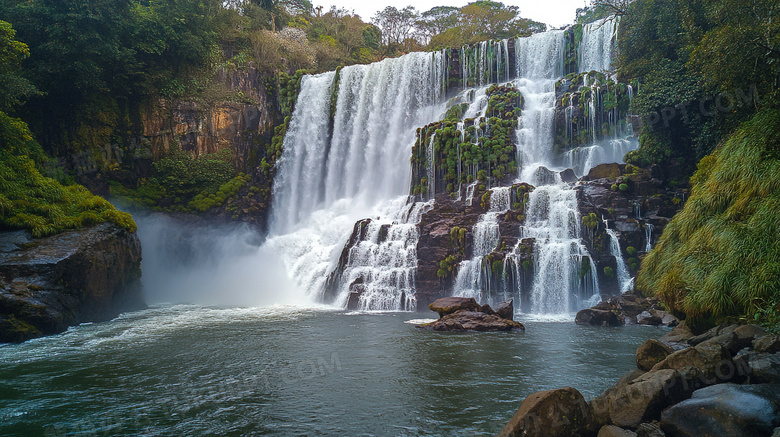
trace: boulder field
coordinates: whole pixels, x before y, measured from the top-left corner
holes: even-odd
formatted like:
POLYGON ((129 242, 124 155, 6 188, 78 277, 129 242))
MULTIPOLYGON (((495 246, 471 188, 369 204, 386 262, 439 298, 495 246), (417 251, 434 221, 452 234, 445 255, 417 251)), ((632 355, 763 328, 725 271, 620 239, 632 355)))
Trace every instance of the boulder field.
POLYGON ((594 399, 587 402, 576 389, 569 387, 532 394, 525 399, 514 416, 498 435, 502 437, 519 436, 572 436, 591 437, 630 436, 649 437, 698 437, 719 436, 742 437, 780 437, 780 336, 769 334, 756 325, 721 325, 696 337, 683 322, 658 340, 649 339, 636 351, 637 369, 623 376, 616 384, 594 399))

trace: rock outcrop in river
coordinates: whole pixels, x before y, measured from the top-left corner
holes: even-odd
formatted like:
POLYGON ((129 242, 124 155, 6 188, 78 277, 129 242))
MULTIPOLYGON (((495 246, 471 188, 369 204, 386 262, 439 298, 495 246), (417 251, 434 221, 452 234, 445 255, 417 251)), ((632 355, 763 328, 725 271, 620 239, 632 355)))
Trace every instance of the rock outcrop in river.
POLYGON ((524 326, 520 323, 513 320, 514 309, 512 300, 501 303, 494 311, 488 304, 480 305, 472 298, 449 297, 437 300, 429 305, 429 309, 438 313, 440 318, 434 322, 417 326, 422 329, 438 331, 453 331, 457 332, 474 331, 524 331, 524 326))
POLYGON ((32 338, 60 333, 69 327, 80 323, 109 320, 123 311, 145 308, 140 282, 141 272, 141 246, 137 235, 110 224, 103 224, 89 228, 65 232, 51 237, 32 239, 23 231, 0 233, 0 342, 21 342, 32 338))

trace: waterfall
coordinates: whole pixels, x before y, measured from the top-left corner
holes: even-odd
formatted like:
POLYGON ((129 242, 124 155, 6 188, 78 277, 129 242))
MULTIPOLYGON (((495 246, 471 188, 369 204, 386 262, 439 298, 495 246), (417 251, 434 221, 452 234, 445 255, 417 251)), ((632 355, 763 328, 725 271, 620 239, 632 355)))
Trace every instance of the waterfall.
POLYGON ((590 146, 574 148, 564 153, 563 158, 563 165, 574 170, 579 177, 585 175, 595 166, 606 163, 623 162, 623 159, 626 154, 638 148, 638 142, 632 138, 625 139, 613 139, 590 146))
POLYGON ((337 300, 342 306, 346 305, 351 285, 357 284, 362 292, 359 297, 358 309, 365 310, 395 311, 416 309, 414 273, 417 267, 417 257, 416 248, 419 237, 418 225, 424 213, 433 208, 435 202, 417 203, 406 202, 401 198, 401 204, 389 207, 391 216, 384 220, 370 221, 365 227, 366 238, 350 249, 347 262, 339 288, 341 292, 337 300))
POLYGON ((455 283, 455 295, 462 297, 473 297, 481 303, 487 297, 485 291, 489 292, 491 288, 489 282, 491 265, 484 263, 484 257, 490 254, 497 246, 500 236, 498 220, 499 215, 509 210, 511 205, 511 193, 512 187, 500 187, 491 190, 489 211, 480 217, 479 221, 473 226, 473 255, 471 259, 461 262, 458 267, 458 272, 455 283))
POLYGON ((617 37, 617 32, 619 19, 610 17, 583 26, 582 42, 580 43, 578 64, 580 72, 587 72, 595 70, 604 72, 610 71, 612 62, 613 43, 617 37))
POLYGON ((652 237, 654 229, 654 225, 650 223, 645 223, 645 231, 646 243, 645 252, 650 252, 652 248, 652 237))
MULTIPOLYGON (((345 305, 348 301, 362 310, 410 310, 416 307, 415 277, 420 220, 433 207, 436 192, 434 136, 419 146, 427 149, 428 202, 416 202, 408 196, 411 174, 409 163, 416 130, 442 118, 446 108, 445 98, 449 66, 444 52, 414 53, 368 65, 349 66, 335 72, 304 77, 278 164, 269 223, 268 248, 283 260, 289 276, 313 298, 345 305)), ((490 210, 473 226, 474 242, 472 258, 460 264, 456 280, 456 293, 481 297, 492 291, 518 292, 521 268, 528 276, 532 313, 568 313, 599 293, 595 265, 580 239, 580 220, 574 188, 560 181, 560 159, 554 155, 555 81, 564 74, 566 32, 552 31, 515 39, 515 65, 510 65, 509 41, 488 41, 460 49, 464 91, 452 101, 469 105, 458 127, 463 142, 477 144, 486 133, 479 128, 489 102, 485 91, 491 83, 511 80, 523 95, 524 105, 516 130, 518 181, 535 185, 525 208, 525 223, 519 234, 534 241, 532 253, 528 245, 520 255, 520 242, 504 261, 505 271, 515 273, 500 284, 491 284, 484 258, 495 250, 500 239, 498 216, 511 208, 511 187, 492 188, 490 210)), ((586 25, 579 57, 582 69, 608 69, 615 26, 606 20, 604 26, 586 25)), ((582 173, 602 160, 620 161, 628 145, 619 141, 566 158, 582 173)), ((476 165, 458 165, 456 173, 470 181, 458 199, 471 206, 478 186, 476 165)), ((601 105, 599 96, 594 92, 593 105, 601 105)))
MULTIPOLYGON (((538 187, 530 194, 525 225, 522 229, 523 238, 535 238, 534 266, 535 276, 531 292, 531 312, 539 314, 563 314, 576 309, 574 298, 586 300, 599 293, 596 275, 587 275, 581 279, 578 274, 583 261, 588 255, 587 250, 580 239, 580 219, 577 209, 576 192, 563 183, 538 187)), ((595 271, 595 265, 589 260, 591 271, 595 271)))
POLYGON ((633 280, 629 273, 619 244, 619 240, 614 230, 610 229, 607 226, 606 231, 610 238, 610 253, 615 257, 616 261, 617 269, 616 273, 619 286, 621 293, 629 291, 633 285, 633 280))
MULTIPOLYGON (((408 249, 416 244, 417 234, 409 230, 414 221, 397 220, 399 209, 408 208, 406 198, 411 177, 409 159, 415 139, 415 129, 438 119, 443 112, 444 80, 442 73, 446 69, 443 52, 431 53, 416 53, 372 64, 344 67, 337 76, 333 72, 303 77, 297 104, 284 140, 284 148, 278 167, 270 216, 270 235, 267 243, 283 260, 289 275, 311 298, 323 300, 327 277, 337 267, 339 255, 356 221, 363 218, 379 216, 378 223, 394 222, 386 244, 376 243, 374 260, 377 271, 372 277, 377 291, 392 279, 382 276, 388 268, 412 269, 417 257, 408 249), (415 261, 399 266, 398 260, 414 257, 415 261), (331 118, 332 103, 335 109, 331 118)), ((397 298, 389 298, 373 308, 402 307, 397 298)), ((365 305, 370 306, 382 299, 367 296, 365 305)), ((360 255, 355 253, 353 267, 360 267, 360 255)), ((393 279, 404 275, 392 273, 393 279)), ((401 287, 414 288, 402 282, 401 287)))

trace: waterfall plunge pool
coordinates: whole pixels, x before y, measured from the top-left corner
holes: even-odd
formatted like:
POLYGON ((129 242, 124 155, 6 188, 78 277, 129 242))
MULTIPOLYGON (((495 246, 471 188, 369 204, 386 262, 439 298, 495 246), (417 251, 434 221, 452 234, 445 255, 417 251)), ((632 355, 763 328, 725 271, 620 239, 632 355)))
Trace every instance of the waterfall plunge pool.
POLYGON ((60 335, 0 347, 0 435, 134 435, 221 435, 225 436, 270 435, 378 436, 495 435, 512 416, 527 394, 572 385, 589 400, 616 382, 626 372, 635 367, 634 351, 646 339, 664 334, 668 329, 642 326, 602 328, 576 326, 572 321, 535 321, 518 316, 527 328, 525 333, 441 333, 417 330, 410 322, 423 317, 435 317, 434 313, 350 313, 318 307, 221 308, 181 305, 153 307, 149 310, 126 314, 110 322, 80 325, 60 335))

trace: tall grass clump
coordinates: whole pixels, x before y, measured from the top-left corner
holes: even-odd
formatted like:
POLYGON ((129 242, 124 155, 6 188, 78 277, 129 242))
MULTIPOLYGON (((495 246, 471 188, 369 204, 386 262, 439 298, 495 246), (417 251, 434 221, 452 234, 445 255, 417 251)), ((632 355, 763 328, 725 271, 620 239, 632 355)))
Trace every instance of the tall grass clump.
POLYGON ((684 208, 667 226, 657 246, 647 255, 637 279, 637 288, 644 293, 657 295, 672 309, 687 316, 690 324, 702 328, 727 318, 749 319, 776 328, 780 322, 780 201, 780 111, 764 110, 745 123, 711 155, 701 160, 693 178, 691 196, 684 208))

